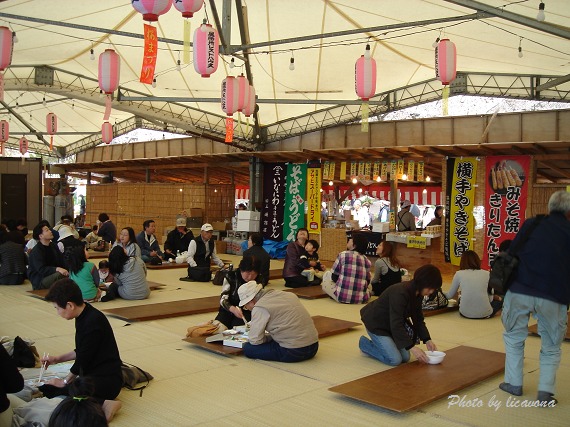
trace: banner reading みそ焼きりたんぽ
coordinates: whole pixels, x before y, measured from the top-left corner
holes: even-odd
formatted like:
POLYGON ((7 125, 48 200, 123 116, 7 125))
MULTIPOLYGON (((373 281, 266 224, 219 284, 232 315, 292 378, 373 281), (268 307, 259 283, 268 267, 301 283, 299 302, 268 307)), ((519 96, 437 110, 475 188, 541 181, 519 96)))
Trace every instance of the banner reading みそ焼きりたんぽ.
POLYGON ((285 163, 268 163, 264 165, 263 188, 263 205, 261 223, 261 228, 264 239, 279 241, 283 241, 283 227, 285 200, 285 191, 286 173, 287 167, 285 163))
POLYGON ((486 167, 485 184, 486 188, 485 207, 485 248, 482 263, 482 269, 488 269, 498 252, 500 243, 507 239, 513 240, 525 219, 528 191, 528 181, 530 165, 530 156, 491 156, 486 158, 486 167))
POLYGON ((448 158, 447 163, 446 192, 446 213, 445 242, 444 246, 445 260, 455 265, 459 265, 461 256, 464 252, 473 248, 474 226, 475 222, 473 212, 475 197, 475 187, 477 175, 477 164, 478 162, 476 158, 448 158))
POLYGON ((285 208, 283 228, 283 240, 290 241, 296 240, 296 234, 299 228, 303 228, 305 220, 306 177, 307 164, 287 164, 287 170, 285 192, 285 208))
POLYGON ((320 163, 315 162, 310 164, 307 170, 307 227, 310 233, 320 234, 321 226, 321 170, 320 163))

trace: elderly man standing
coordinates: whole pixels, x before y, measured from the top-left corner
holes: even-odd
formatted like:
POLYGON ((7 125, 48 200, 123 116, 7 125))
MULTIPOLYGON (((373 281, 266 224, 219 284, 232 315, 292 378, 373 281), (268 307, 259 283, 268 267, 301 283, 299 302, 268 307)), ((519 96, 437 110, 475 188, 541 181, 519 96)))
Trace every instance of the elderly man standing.
POLYGON ((415 220, 415 216, 410 212, 411 204, 410 200, 403 200, 401 203, 401 207, 400 211, 397 215, 397 227, 398 231, 416 231, 415 220))
POLYGON ((301 303, 298 297, 292 293, 275 290, 264 290, 261 285, 251 280, 237 289, 240 299, 239 306, 251 311, 251 319, 248 341, 243 348, 245 356, 251 358, 284 362, 298 362, 313 358, 318 350, 318 333, 310 315, 301 303))
POLYGON ((189 264, 187 277, 180 279, 186 281, 208 282, 211 278, 210 266, 212 260, 218 267, 223 268, 224 264, 218 257, 216 253, 214 240, 212 239, 213 231, 212 224, 206 223, 202 225, 200 235, 190 242, 188 249, 188 256, 187 261, 189 264))
POLYGON ((176 219, 176 228, 168 233, 167 237, 164 244, 164 259, 175 259, 177 255, 177 251, 181 253, 187 251, 190 243, 194 238, 192 231, 186 228, 186 218, 180 218, 176 219))
POLYGON ((557 191, 550 197, 548 205, 549 215, 540 221, 529 234, 529 230, 538 218, 532 218, 525 221, 511 245, 512 249, 528 234, 528 239, 517 255, 519 263, 515 278, 505 296, 502 315, 502 320, 505 330, 503 335, 506 353, 504 382, 498 386, 503 390, 516 396, 523 395, 523 365, 525 341, 528 335, 528 321, 531 314, 538 319, 538 332, 541 338, 540 365, 537 400, 544 406, 555 406, 558 400, 554 399, 556 374, 561 360, 561 345, 566 333, 568 316, 567 311, 570 300, 570 216, 570 193, 563 191, 557 191))

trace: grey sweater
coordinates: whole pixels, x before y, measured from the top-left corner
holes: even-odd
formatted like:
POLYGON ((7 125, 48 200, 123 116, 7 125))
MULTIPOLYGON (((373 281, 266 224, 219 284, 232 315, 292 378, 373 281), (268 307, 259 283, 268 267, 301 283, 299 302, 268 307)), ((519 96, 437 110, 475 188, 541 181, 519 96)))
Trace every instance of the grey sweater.
POLYGON ((149 298, 150 290, 146 280, 146 266, 140 257, 130 257, 126 264, 124 266, 123 272, 118 275, 115 275, 115 281, 119 286, 118 291, 121 298, 131 300, 139 300, 149 298))

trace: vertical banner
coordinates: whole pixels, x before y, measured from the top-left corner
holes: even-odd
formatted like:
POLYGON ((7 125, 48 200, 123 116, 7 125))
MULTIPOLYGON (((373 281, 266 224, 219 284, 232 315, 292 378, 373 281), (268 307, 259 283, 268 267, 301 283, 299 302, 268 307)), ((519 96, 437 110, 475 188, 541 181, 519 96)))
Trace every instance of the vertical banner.
POLYGON ((404 173, 404 161, 405 160, 401 159, 397 161, 397 179, 401 179, 404 173))
POLYGON ((408 177, 408 181, 414 181, 415 176, 414 171, 415 173, 415 163, 413 160, 409 160, 408 163, 407 173, 408 177))
POLYGON ((186 64, 190 64, 190 49, 191 27, 190 20, 186 19, 184 20, 183 31, 183 63, 186 64))
POLYGON ((329 161, 325 161, 323 166, 322 179, 325 180, 329 180, 329 167, 330 163, 329 161))
POLYGON ((307 168, 306 164, 288 164, 287 169, 285 195, 285 211, 283 229, 283 240, 290 241, 294 241, 298 229, 304 227, 305 223, 305 211, 306 185, 306 180, 307 168))
POLYGON ((264 165, 263 186, 263 202, 261 230, 264 238, 272 240, 283 241, 283 222, 285 203, 285 193, 286 163, 268 163, 264 165))
POLYGON ((447 213, 446 218, 445 241, 444 250, 446 262, 450 262, 454 265, 459 265, 462 253, 472 248, 472 243, 474 235, 474 218, 473 214, 476 178, 477 172, 477 162, 476 158, 448 158, 447 163, 446 210, 447 213))
POLYGON ((359 162, 358 165, 358 178, 361 180, 363 180, 365 176, 365 162, 359 162))
POLYGON ((328 179, 330 180, 334 180, 335 176, 335 162, 330 162, 329 167, 329 175, 328 179))
POLYGON ((158 40, 157 39, 157 29, 150 25, 144 23, 144 45, 143 62, 139 81, 142 83, 152 84, 154 78, 157 59, 158 40))
POLYGON ((505 240, 514 238, 524 221, 528 195, 528 180, 530 168, 530 156, 488 156, 486 160, 485 234, 485 248, 482 260, 482 268, 488 270, 497 253, 500 243, 505 240))
POLYGON ((375 161, 373 165, 373 170, 372 174, 373 180, 377 180, 377 179, 380 175, 380 161, 375 161))
POLYGON ((398 179, 397 174, 397 162, 396 160, 392 160, 390 166, 390 180, 393 181, 398 179))
POLYGON ((381 172, 380 174, 381 180, 386 181, 388 180, 388 163, 387 161, 383 161, 381 165, 381 172))
POLYGON ((372 164, 371 162, 367 162, 365 163, 364 172, 364 177, 366 180, 370 180, 371 178, 371 174, 372 164))
POLYGON ((350 165, 350 179, 351 179, 357 176, 357 162, 351 162, 350 165))
POLYGON ((340 175, 339 179, 342 180, 346 180, 346 172, 347 162, 341 162, 340 171, 340 175))
POLYGON ((310 233, 320 234, 321 230, 321 171, 320 164, 316 162, 310 164, 307 170, 307 221, 308 229, 310 233))
POLYGON ((422 182, 424 181, 424 163, 423 161, 419 161, 417 164, 417 181, 422 182))

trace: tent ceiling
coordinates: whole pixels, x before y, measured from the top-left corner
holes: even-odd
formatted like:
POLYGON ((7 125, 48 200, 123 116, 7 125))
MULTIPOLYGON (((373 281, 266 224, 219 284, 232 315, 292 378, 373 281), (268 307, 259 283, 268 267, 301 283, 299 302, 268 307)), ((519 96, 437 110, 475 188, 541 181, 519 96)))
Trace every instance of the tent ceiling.
MULTIPOLYGON (((229 69, 231 55, 221 55, 218 71, 208 79, 202 78, 194 71, 192 64, 183 64, 181 72, 176 69, 177 58, 182 59, 183 19, 174 7, 156 23, 160 37, 155 88, 138 82, 142 59, 143 17, 125 0, 109 0, 93 2, 65 0, 0 1, 0 19, 16 31, 19 41, 14 47, 12 66, 5 73, 4 118, 10 108, 28 125, 13 117, 10 126, 12 138, 9 145, 15 146, 21 135, 45 131, 45 114, 53 111, 59 118, 59 132, 53 143, 73 153, 97 144, 104 108, 97 84, 97 61, 90 60, 90 49, 94 48, 96 57, 106 48, 115 49, 121 57, 120 99, 114 101, 111 121, 119 124, 117 132, 126 131, 138 125, 206 136, 222 141, 224 131, 223 115, 219 103, 221 81, 226 75, 249 71, 259 98, 257 119, 249 133, 236 132, 237 146, 245 148, 301 133, 360 119, 360 104, 354 104, 354 62, 364 51, 365 43, 369 41, 378 66, 376 105, 370 105, 373 114, 439 98, 442 85, 433 81, 434 72, 432 43, 440 34, 453 40, 458 50, 457 67, 465 79, 452 93, 474 93, 569 101, 570 84, 565 77, 570 71, 570 10, 567 0, 548 0, 544 24, 535 20, 539 0, 522 2, 454 0, 402 0, 395 2, 364 0, 358 2, 319 0, 308 1, 212 0, 190 20, 193 32, 207 13, 211 23, 227 28, 225 52, 235 53, 237 68, 229 69), (35 79, 46 74, 54 79, 51 85, 35 79), (292 54, 295 59, 295 71, 288 68, 292 54), (229 20, 223 21, 224 10, 229 5, 229 20), (521 58, 517 55, 519 42, 525 55, 521 58), (477 18, 457 19, 477 14, 477 18), (337 32, 346 32, 339 36, 330 36, 337 32)), ((46 143, 30 137, 31 150, 47 154, 46 143)))

